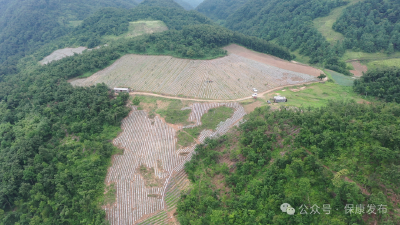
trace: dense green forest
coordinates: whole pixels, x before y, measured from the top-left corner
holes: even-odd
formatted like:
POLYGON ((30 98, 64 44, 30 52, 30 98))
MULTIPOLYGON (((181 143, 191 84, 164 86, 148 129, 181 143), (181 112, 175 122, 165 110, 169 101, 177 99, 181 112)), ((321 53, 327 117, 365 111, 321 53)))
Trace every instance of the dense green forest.
POLYGON ((104 189, 104 178, 110 162, 110 156, 115 152, 115 148, 107 141, 114 137, 119 129, 120 122, 129 112, 125 105, 129 95, 121 95, 117 97, 104 85, 87 88, 74 88, 63 78, 63 74, 56 72, 57 68, 68 66, 64 64, 46 67, 32 72, 27 72, 7 77, 0 85, 0 202, 0 224, 67 224, 104 224, 104 211, 100 208, 104 189))
POLYGON ((346 48, 368 52, 384 51, 388 53, 393 53, 395 50, 400 51, 400 2, 396 0, 390 0, 386 1, 382 0, 366 0, 353 5, 345 9, 341 17, 334 23, 333 28, 338 32, 343 33, 346 38, 344 42, 346 48))
POLYGON ((223 20, 227 18, 228 16, 232 14, 247 2, 247 0, 204 0, 196 9, 196 10, 211 18, 211 19, 218 20, 223 20))
POLYGON ((398 129, 400 118, 400 106, 396 104, 358 104, 354 102, 330 102, 326 107, 293 109, 283 108, 273 111, 266 107, 258 108, 246 118, 246 122, 236 131, 217 139, 210 140, 196 148, 197 154, 184 166, 192 183, 191 189, 182 196, 177 209, 179 221, 183 224, 313 224, 341 225, 350 224, 381 224, 398 224, 400 216, 398 212, 399 206, 391 196, 399 194, 400 176, 400 134, 398 129), (294 216, 281 212, 280 205, 288 202, 296 211, 294 216), (312 214, 312 208, 321 214, 312 214), (350 213, 344 208, 355 210, 350 213))
POLYGON ((310 57, 310 63, 314 64, 318 63, 330 69, 349 75, 345 63, 341 62, 339 59, 345 50, 340 42, 332 47, 315 27, 313 27, 313 19, 320 17, 327 16, 331 10, 347 3, 343 0, 281 0, 248 0, 244 6, 229 16, 226 20, 225 26, 233 30, 241 32, 245 34, 256 36, 268 40, 275 40, 278 44, 286 47, 293 51, 299 50, 299 53, 310 57))
POLYGON ((378 68, 380 69, 370 70, 363 75, 359 80, 354 80, 354 91, 367 96, 374 96, 384 100, 388 102, 395 102, 400 103, 400 69, 396 68, 378 68))
MULTIPOLYGON (((235 43, 240 44, 254 50, 271 54, 289 60, 293 58, 287 50, 264 40, 255 37, 251 37, 216 26, 211 26, 211 20, 197 12, 193 11, 186 11, 182 9, 176 8, 152 7, 141 5, 130 10, 110 8, 103 9, 86 19, 69 34, 43 47, 32 56, 27 58, 24 62, 31 60, 31 66, 44 57, 50 54, 54 50, 75 45, 86 46, 90 48, 107 43, 101 38, 106 35, 119 35, 128 31, 128 22, 144 19, 161 20, 171 29, 166 32, 138 38, 137 40, 141 40, 141 49, 137 47, 136 52, 156 54, 163 54, 167 53, 179 57, 202 58, 218 57, 226 54, 219 48, 230 43, 235 43), (197 25, 200 26, 199 30, 192 32, 197 25), (188 33, 182 35, 183 29, 188 33), (156 47, 156 41, 160 43, 156 47)), ((4 68, 2 74, 12 74, 23 66, 13 65, 14 69, 4 68)), ((115 42, 115 46, 123 46, 129 43, 138 42, 127 40, 119 40, 115 42)), ((132 49, 128 46, 127 50, 132 49)))
POLYGON ((0 64, 3 67, 11 66, 27 54, 31 54, 45 44, 50 42, 59 37, 63 36, 69 32, 69 21, 75 21, 82 20, 102 7, 108 7, 131 8, 138 4, 134 1, 128 0, 106 1, 108 0, 87 0, 59 1, 54 0, 44 1, 32 0, 24 1, 20 0, 16 1, 9 1, 3 0, 0 9, 0 64))
MULTIPOLYGON (((95 47, 98 45, 107 43, 101 38, 106 35, 119 35, 128 31, 128 22, 145 19, 156 20, 162 20, 171 29, 181 30, 185 26, 197 24, 212 24, 211 20, 199 13, 194 11, 186 11, 180 8, 149 7, 148 6, 141 5, 132 9, 127 9, 105 8, 98 11, 83 21, 82 23, 67 34, 43 46, 33 54, 32 60, 36 62, 48 55, 55 50, 62 48, 74 46, 85 46, 91 48, 95 47)), ((17 60, 9 60, 6 64, 0 65, 0 81, 3 74, 13 74, 17 73, 20 67, 17 60)))

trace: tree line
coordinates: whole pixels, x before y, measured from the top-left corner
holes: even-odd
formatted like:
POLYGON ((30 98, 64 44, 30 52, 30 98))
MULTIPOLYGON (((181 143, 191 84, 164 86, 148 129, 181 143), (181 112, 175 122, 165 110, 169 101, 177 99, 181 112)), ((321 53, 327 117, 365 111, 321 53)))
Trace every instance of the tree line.
POLYGON ((394 67, 390 68, 385 67, 381 68, 367 71, 360 79, 355 80, 353 88, 355 92, 359 93, 366 96, 374 96, 387 102, 395 102, 400 103, 400 69, 394 67))

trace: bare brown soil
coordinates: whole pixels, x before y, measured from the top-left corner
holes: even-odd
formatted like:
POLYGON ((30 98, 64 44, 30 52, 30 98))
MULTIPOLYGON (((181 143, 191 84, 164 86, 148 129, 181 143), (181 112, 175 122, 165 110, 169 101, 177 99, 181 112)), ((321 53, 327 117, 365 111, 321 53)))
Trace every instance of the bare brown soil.
POLYGON ((353 64, 354 70, 351 70, 349 71, 355 75, 353 76, 360 77, 363 75, 363 71, 364 73, 368 70, 366 65, 362 65, 359 61, 355 61, 351 62, 352 66, 353 64))
POLYGON ((168 217, 167 218, 167 224, 179 224, 179 223, 176 217, 177 213, 176 212, 176 208, 174 208, 174 209, 168 212, 167 213, 168 217))
POLYGON ((269 65, 277 67, 283 69, 306 74, 313 76, 318 77, 321 73, 324 74, 321 70, 305 65, 297 63, 290 62, 270 55, 256 52, 235 44, 230 45, 223 48, 228 51, 228 53, 234 54, 253 60, 269 65))
POLYGON ((250 104, 244 104, 246 105, 242 104, 242 105, 245 110, 246 113, 248 114, 252 112, 257 108, 262 106, 263 105, 262 102, 258 101, 256 101, 250 104))
POLYGON ((304 87, 303 87, 296 89, 289 89, 293 92, 298 92, 306 89, 305 85, 304 87))

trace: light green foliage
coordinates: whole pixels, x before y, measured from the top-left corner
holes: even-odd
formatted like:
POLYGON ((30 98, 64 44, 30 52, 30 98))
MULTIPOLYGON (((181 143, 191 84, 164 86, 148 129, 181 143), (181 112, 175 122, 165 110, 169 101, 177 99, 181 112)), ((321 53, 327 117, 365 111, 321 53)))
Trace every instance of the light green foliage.
POLYGON ((368 62, 367 65, 368 69, 373 69, 371 70, 377 69, 383 67, 396 67, 400 68, 400 58, 394 58, 392 59, 380 60, 372 61, 368 62))
MULTIPOLYGON (((330 82, 325 82, 324 84, 320 83, 312 84, 306 86, 304 90, 300 90, 295 92, 291 90, 292 88, 285 89, 285 91, 276 91, 279 95, 284 96, 288 99, 288 102, 280 103, 278 104, 283 106, 306 107, 310 106, 315 107, 321 107, 326 105, 329 101, 336 100, 340 100, 349 101, 347 100, 364 101, 363 96, 353 92, 352 87, 338 85, 338 84, 330 82)), ((273 94, 265 96, 267 98, 259 98, 259 100, 264 102, 263 104, 267 105, 266 101, 274 96, 273 94)), ((292 87, 295 89, 299 89, 305 86, 302 86, 292 87)), ((372 99, 368 99, 368 101, 377 101, 372 99)), ((330 76, 330 74, 327 75, 330 76)))
POLYGON ((177 137, 178 141, 177 142, 178 148, 182 148, 186 147, 191 146, 194 142, 195 141, 193 137, 184 131, 180 131, 177 133, 177 137))
POLYGON ((202 116, 201 121, 202 125, 191 128, 186 128, 179 132, 177 137, 178 139, 178 145, 182 146, 183 147, 189 146, 194 143, 194 139, 197 139, 200 134, 203 130, 215 130, 220 122, 224 122, 225 121, 233 115, 234 111, 233 109, 228 107, 222 106, 223 107, 214 108, 210 109, 207 113, 202 116))
POLYGON ((106 40, 116 40, 122 38, 130 38, 146 34, 149 34, 161 32, 168 30, 168 28, 164 22, 163 21, 155 20, 156 21, 150 20, 139 20, 141 21, 129 22, 129 24, 128 31, 125 33, 117 36, 115 35, 109 35, 102 37, 106 40))
POLYGON ((132 100, 132 104, 136 106, 138 106, 140 104, 140 100, 138 96, 137 96, 132 100))
POLYGON ((232 116, 234 112, 235 111, 231 108, 224 106, 216 108, 214 108, 210 109, 207 113, 202 116, 201 121, 202 125, 192 128, 185 128, 184 131, 185 131, 193 137, 196 138, 200 135, 201 131, 207 129, 211 130, 215 130, 220 122, 222 122, 226 120, 232 116))
POLYGON ((338 41, 340 41, 344 39, 344 37, 341 33, 334 31, 332 27, 333 25, 336 21, 342 14, 344 9, 358 2, 362 1, 364 0, 349 0, 349 4, 333 9, 328 16, 324 17, 317 18, 313 20, 314 25, 318 30, 326 39, 326 40, 332 44, 334 44, 338 41))
POLYGON ((342 86, 353 86, 354 81, 355 79, 351 77, 343 75, 343 74, 338 73, 334 71, 328 70, 328 71, 330 74, 332 79, 338 84, 342 86))
POLYGON ((164 117, 166 122, 168 123, 175 124, 179 124, 186 125, 191 123, 188 121, 191 110, 189 109, 185 110, 181 110, 184 106, 181 100, 170 100, 170 102, 167 108, 168 109, 163 109, 157 110, 157 113, 164 117))
POLYGON ((355 59, 364 60, 373 60, 371 61, 379 60, 383 60, 393 58, 400 58, 400 52, 397 52, 390 55, 387 54, 382 52, 369 53, 357 51, 347 50, 346 51, 341 59, 346 60, 351 60, 355 59))

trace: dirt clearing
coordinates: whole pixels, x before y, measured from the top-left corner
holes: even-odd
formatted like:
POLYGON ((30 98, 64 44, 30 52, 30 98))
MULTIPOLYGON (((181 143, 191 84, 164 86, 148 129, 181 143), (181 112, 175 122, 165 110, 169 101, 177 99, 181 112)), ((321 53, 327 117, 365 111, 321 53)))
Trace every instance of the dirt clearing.
POLYGON ((145 34, 150 34, 165 31, 169 29, 163 21, 137 21, 135 22, 130 22, 129 25, 129 30, 127 34, 126 33, 126 37, 134 37, 139 36, 145 34))
POLYGON ((359 61, 355 61, 351 62, 351 63, 354 68, 354 70, 351 70, 349 71, 355 75, 353 76, 360 77, 363 75, 363 71, 364 73, 368 70, 366 65, 362 65, 359 61))
POLYGON ((324 74, 324 72, 318 69, 309 66, 291 62, 266 54, 253 51, 241 46, 234 44, 229 45, 223 48, 228 51, 228 53, 237 55, 259 62, 272 66, 291 71, 306 74, 317 77, 321 74, 324 74))
POLYGON ((85 50, 88 48, 84 47, 79 47, 77 48, 66 48, 57 50, 52 53, 39 62, 41 65, 45 65, 53 61, 56 61, 69 56, 73 56, 76 52, 76 54, 80 54, 85 50))

